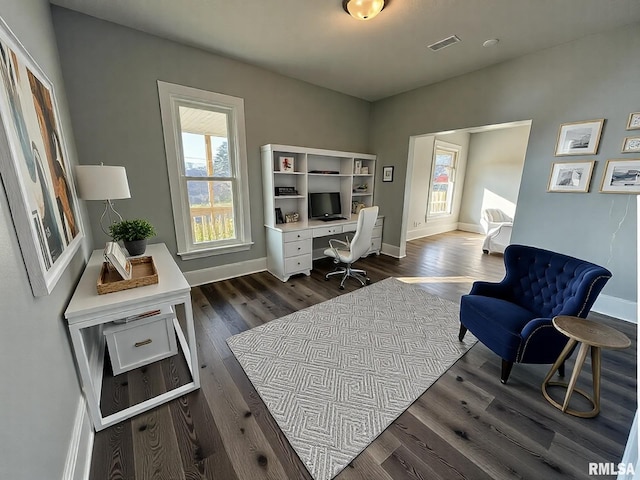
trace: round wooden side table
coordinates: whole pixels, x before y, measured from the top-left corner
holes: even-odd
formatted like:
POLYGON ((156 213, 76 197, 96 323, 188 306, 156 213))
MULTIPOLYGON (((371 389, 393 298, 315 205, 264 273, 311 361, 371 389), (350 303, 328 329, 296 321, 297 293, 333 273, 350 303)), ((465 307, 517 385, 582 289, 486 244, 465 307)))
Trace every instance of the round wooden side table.
POLYGON ((631 343, 628 337, 611 327, 592 321, 577 317, 567 316, 556 316, 552 321, 555 328, 569 338, 567 343, 560 355, 545 378, 542 385, 542 392, 545 398, 553 405, 565 413, 584 418, 591 418, 597 416, 600 410, 601 349, 624 349, 629 347, 631 343), (569 355, 577 343, 581 343, 576 362, 569 383, 559 382, 551 382, 550 380, 569 355), (582 390, 575 388, 576 383, 589 349, 591 350, 593 393, 592 397, 582 390), (568 408, 571 396, 574 391, 586 398, 593 406, 592 411, 579 411, 568 408), (566 387, 567 391, 562 405, 551 398, 547 392, 547 386, 555 386, 566 387))

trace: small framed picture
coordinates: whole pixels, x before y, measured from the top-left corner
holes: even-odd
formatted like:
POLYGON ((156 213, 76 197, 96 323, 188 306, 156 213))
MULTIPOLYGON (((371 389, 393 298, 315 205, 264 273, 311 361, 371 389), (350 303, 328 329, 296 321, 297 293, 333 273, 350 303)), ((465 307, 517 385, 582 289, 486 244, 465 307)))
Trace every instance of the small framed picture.
POLYGON ((600 192, 607 193, 640 194, 640 159, 627 160, 619 159, 612 159, 607 161, 600 188, 600 192))
POLYGON ((294 164, 295 160, 294 157, 290 156, 282 156, 280 157, 279 158, 279 171, 282 172, 294 172, 294 164))
POLYGON ((566 192, 581 193, 588 192, 595 161, 585 161, 583 162, 557 162, 553 163, 547 189, 548 192, 566 192))
POLYGON ((634 112, 630 114, 627 126, 627 130, 635 130, 640 129, 640 112, 634 112))
POLYGON ((355 160, 354 165, 354 174, 358 175, 361 174, 362 166, 362 160, 355 160))
POLYGON ((602 129, 604 123, 604 119, 597 119, 595 120, 585 121, 562 124, 559 130, 555 152, 555 156, 576 155, 593 155, 597 153, 599 143, 602 129))
POLYGON ((626 137, 623 142, 622 153, 629 153, 640 152, 640 137, 626 137))
POLYGON ((392 182, 393 180, 393 175, 394 167, 392 166, 387 166, 383 167, 383 176, 382 181, 385 182, 392 182))

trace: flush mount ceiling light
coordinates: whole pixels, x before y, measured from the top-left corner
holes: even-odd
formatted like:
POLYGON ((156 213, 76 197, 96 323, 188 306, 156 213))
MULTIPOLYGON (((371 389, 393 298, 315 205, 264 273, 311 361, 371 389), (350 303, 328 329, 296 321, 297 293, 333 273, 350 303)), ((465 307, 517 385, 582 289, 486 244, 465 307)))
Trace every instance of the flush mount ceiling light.
POLYGON ((353 17, 360 20, 370 20, 379 14, 385 6, 388 0, 343 0, 343 9, 353 17))

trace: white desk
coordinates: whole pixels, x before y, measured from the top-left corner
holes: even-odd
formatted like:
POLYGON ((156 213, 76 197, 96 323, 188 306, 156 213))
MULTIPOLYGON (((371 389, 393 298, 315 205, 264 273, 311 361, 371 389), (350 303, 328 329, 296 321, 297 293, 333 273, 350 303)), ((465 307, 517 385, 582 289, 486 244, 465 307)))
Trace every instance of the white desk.
POLYGON ((97 294, 96 284, 103 260, 103 249, 94 250, 65 313, 69 328, 88 409, 96 431, 100 430, 199 388, 200 384, 190 291, 190 287, 164 244, 154 244, 147 247, 146 256, 152 256, 158 272, 158 284, 145 286, 102 295, 97 294), (105 342, 101 326, 116 320, 164 307, 172 307, 183 304, 188 338, 186 339, 178 321, 174 319, 173 323, 192 378, 191 382, 103 418, 100 407, 105 342))
MULTIPOLYGON (((292 223, 278 224, 274 226, 265 225, 267 241, 267 270, 283 282, 287 282, 291 275, 303 273, 309 276, 312 270, 313 252, 313 239, 321 237, 332 237, 347 233, 356 231, 358 215, 353 214, 349 219, 326 222, 317 220, 303 221, 292 223)), ((367 254, 375 253, 379 255, 382 243, 383 216, 379 216, 374 227, 371 246, 367 254)), ((322 250, 328 247, 328 243, 322 250)))

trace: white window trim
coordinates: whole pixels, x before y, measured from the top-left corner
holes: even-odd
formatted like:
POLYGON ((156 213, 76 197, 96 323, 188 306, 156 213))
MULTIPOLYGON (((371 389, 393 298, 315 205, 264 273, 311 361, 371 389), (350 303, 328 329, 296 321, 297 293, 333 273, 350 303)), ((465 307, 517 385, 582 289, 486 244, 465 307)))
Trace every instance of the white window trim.
POLYGON ((435 219, 451 217, 453 216, 455 207, 454 202, 454 198, 457 182, 458 167, 462 150, 462 146, 436 139, 434 142, 431 169, 429 179, 429 190, 425 218, 425 222, 429 219, 435 219), (453 187, 451 190, 450 202, 451 200, 451 212, 445 213, 438 213, 430 214, 431 196, 433 192, 433 176, 436 165, 436 154, 437 150, 444 150, 455 151, 456 155, 453 167, 453 187))
POLYGON ((158 81, 158 89, 164 137, 172 206, 178 253, 184 260, 247 250, 252 246, 246 142, 244 110, 244 99, 166 82, 158 81), (235 241, 215 245, 207 244, 200 246, 192 242, 191 221, 186 183, 181 180, 184 175, 184 163, 182 159, 182 141, 178 109, 180 105, 195 107, 199 106, 222 108, 228 111, 232 120, 228 134, 234 139, 230 144, 230 156, 239 177, 238 191, 234 193, 234 206, 239 220, 235 226, 237 233, 235 241), (236 146, 233 152, 231 143, 236 146))

